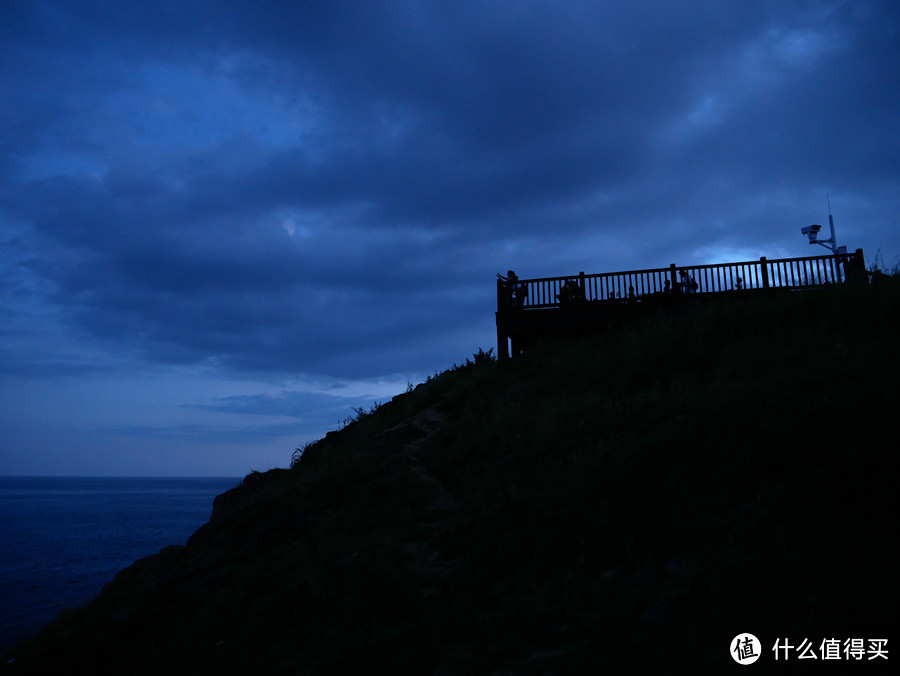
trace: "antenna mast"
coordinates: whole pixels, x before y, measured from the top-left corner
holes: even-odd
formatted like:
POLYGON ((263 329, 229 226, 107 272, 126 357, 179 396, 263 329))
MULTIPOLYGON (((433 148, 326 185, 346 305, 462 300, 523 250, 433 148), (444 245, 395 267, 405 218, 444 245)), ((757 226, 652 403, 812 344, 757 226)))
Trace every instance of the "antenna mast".
POLYGON ((833 253, 838 253, 838 248, 835 235, 834 222, 832 213, 830 205, 830 198, 827 192, 826 197, 829 212, 829 216, 830 232, 831 236, 830 240, 833 253))

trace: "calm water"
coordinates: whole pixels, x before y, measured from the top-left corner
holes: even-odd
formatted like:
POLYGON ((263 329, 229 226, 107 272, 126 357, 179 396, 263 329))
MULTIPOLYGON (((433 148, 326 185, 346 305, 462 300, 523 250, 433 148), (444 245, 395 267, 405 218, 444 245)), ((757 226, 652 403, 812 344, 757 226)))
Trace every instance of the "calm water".
POLYGON ((62 478, 0 477, 0 653, 55 619, 59 609, 81 605, 92 599, 117 572, 139 559, 172 544, 184 544, 190 535, 209 518, 214 497, 239 484, 240 478, 62 478))

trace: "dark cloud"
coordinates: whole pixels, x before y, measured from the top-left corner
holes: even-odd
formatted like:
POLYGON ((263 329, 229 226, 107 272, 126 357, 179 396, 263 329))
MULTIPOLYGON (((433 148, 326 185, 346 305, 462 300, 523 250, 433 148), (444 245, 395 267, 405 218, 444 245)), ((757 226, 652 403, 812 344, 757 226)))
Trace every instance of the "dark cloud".
MULTIPOLYGON (((524 276, 650 267, 722 256, 807 254, 798 227, 825 218, 825 192, 832 195, 840 238, 892 261, 900 251, 897 230, 900 11, 894 3, 880 2, 445 2, 211 3, 198 0, 130 4, 56 1, 12 4, 0 29, 0 92, 0 290, 4 298, 0 373, 42 376, 169 364, 204 366, 234 378, 306 376, 369 378, 437 370, 492 342, 493 273, 513 266, 524 276)), ((288 405, 252 393, 219 406, 288 405)), ((329 409, 321 398, 310 409, 329 409)))

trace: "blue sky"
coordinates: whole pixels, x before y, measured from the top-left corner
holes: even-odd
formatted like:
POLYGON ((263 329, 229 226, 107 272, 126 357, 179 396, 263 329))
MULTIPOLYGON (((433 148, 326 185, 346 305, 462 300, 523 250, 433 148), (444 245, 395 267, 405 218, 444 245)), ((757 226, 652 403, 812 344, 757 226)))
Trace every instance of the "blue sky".
POLYGON ((356 408, 384 399, 494 343, 495 273, 512 268, 525 277, 826 253, 805 241, 798 228, 827 221, 826 193, 830 195, 840 242, 892 267, 900 262, 900 9, 892 2, 542 2, 346 2, 309 3, 32 1, 5 3, 0 36, 0 382, 0 474, 236 475, 288 464, 292 449, 333 429, 356 408))

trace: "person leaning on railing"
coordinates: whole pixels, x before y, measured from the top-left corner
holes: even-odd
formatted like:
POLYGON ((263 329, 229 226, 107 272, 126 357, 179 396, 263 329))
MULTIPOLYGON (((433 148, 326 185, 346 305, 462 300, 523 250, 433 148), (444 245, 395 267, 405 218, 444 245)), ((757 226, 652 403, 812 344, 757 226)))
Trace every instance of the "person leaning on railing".
POLYGON ((581 286, 574 280, 568 278, 565 282, 557 295, 557 299, 561 305, 577 301, 585 301, 585 293, 581 286))
POLYGON ((680 270, 680 282, 676 285, 676 289, 680 291, 681 293, 686 294, 697 292, 699 287, 697 283, 693 278, 689 276, 686 270, 680 270))
POLYGON ((521 293, 520 287, 516 273, 512 270, 508 270, 506 278, 498 273, 497 278, 503 282, 508 307, 518 307, 520 301, 518 297, 521 293))

